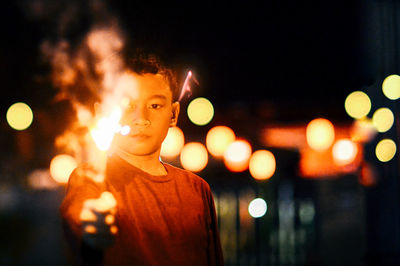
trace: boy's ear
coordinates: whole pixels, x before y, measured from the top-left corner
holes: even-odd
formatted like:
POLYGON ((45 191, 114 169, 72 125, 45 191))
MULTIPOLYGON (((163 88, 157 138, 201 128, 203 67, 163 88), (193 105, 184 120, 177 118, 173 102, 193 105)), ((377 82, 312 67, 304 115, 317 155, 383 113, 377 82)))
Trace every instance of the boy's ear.
POLYGON ((180 103, 178 102, 174 102, 172 105, 172 114, 170 122, 170 127, 176 126, 177 123, 180 110, 180 103))

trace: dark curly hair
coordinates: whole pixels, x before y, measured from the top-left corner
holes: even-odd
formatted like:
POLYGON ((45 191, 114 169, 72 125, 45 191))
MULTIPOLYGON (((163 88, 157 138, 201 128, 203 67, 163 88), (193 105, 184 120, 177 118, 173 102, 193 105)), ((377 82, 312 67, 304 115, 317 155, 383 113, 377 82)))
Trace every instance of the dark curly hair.
POLYGON ((148 73, 153 74, 161 74, 165 79, 171 90, 172 94, 172 98, 173 102, 178 101, 180 90, 177 79, 177 75, 176 71, 158 56, 154 54, 150 53, 146 53, 142 51, 135 51, 134 55, 130 55, 126 61, 126 67, 136 73, 140 75, 148 73))

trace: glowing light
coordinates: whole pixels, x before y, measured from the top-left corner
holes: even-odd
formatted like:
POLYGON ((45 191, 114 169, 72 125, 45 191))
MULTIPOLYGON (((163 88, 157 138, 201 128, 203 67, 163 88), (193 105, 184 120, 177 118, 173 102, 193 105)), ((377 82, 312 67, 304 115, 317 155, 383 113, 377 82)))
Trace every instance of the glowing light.
POLYGON ((231 128, 224 126, 216 126, 209 130, 206 137, 206 145, 209 152, 214 156, 218 158, 223 156, 225 152, 228 147, 235 139, 235 134, 231 128))
POLYGON ((196 142, 190 142, 192 143, 187 143, 182 149, 180 157, 180 160, 183 167, 184 168, 190 171, 196 172, 200 171, 205 168, 208 162, 208 154, 206 149, 204 145, 200 143, 196 142))
POLYGON ((343 139, 336 141, 332 149, 332 153, 335 163, 339 165, 345 165, 350 163, 353 162, 356 157, 358 151, 358 147, 355 143, 348 139, 343 139))
POLYGON ((208 99, 201 97, 193 100, 192 100, 188 106, 187 110, 188 116, 191 122, 197 125, 202 126, 208 124, 212 119, 214 115, 214 109, 212 104, 208 99))
POLYGON ((379 132, 385 132, 389 130, 392 126, 394 122, 394 116, 391 110, 387 108, 379 108, 379 109, 375 111, 372 118, 372 122, 373 124, 379 132))
POLYGON ((253 178, 260 180, 268 179, 274 174, 276 167, 276 161, 274 156, 271 151, 263 150, 258 150, 251 155, 249 163, 249 170, 253 178))
POLYGON ((248 211, 250 215, 254 218, 259 218, 265 215, 267 211, 267 204, 264 199, 260 198, 256 198, 251 201, 248 207, 248 211))
POLYGON ((318 118, 311 121, 307 126, 306 133, 306 137, 308 145, 313 149, 319 151, 325 150, 329 148, 332 144, 335 138, 335 134, 334 127, 330 121, 322 118, 318 118))
POLYGON ((382 84, 382 90, 385 96, 390 99, 393 100, 400 98, 400 76, 398 75, 388 75, 390 76, 386 77, 382 84))
POLYGON ((251 155, 252 151, 251 145, 245 140, 236 140, 230 144, 224 154, 224 162, 226 167, 231 171, 236 172, 240 172, 245 171, 248 167, 249 163, 249 159, 251 155))
POLYGON ((131 128, 127 125, 123 126, 122 126, 120 130, 120 134, 125 136, 129 134, 131 130, 131 128))
POLYGON ((180 101, 183 97, 186 92, 191 92, 191 88, 190 87, 189 82, 192 76, 192 72, 190 71, 189 71, 186 77, 183 85, 181 91, 178 101, 180 101))
POLYGON ((376 136, 377 132, 376 127, 372 124, 372 119, 366 118, 365 118, 358 120, 354 120, 351 130, 351 139, 356 142, 367 142, 371 140, 376 136))
POLYGON ((382 162, 387 162, 391 160, 394 156, 396 154, 396 150, 397 150, 396 144, 393 140, 389 139, 382 139, 377 145, 375 151, 377 159, 382 162))
POLYGON ((118 227, 114 225, 110 227, 110 232, 113 234, 117 234, 118 232, 118 227))
POLYGON ((173 127, 169 128, 168 133, 162 144, 160 153, 162 157, 172 158, 178 156, 182 149, 184 144, 184 135, 182 131, 179 127, 173 127))
POLYGON ((83 208, 81 211, 80 216, 80 220, 83 221, 89 222, 89 221, 93 222, 97 220, 97 217, 93 211, 87 208, 83 208))
POLYGON ((77 166, 77 162, 76 161, 72 156, 64 154, 61 154, 56 156, 51 160, 50 165, 50 173, 53 179, 59 183, 67 183, 72 172, 77 166))
POLYGON ((115 216, 111 214, 107 214, 109 215, 106 215, 105 219, 105 223, 109 225, 113 224, 115 221, 115 216))
POLYGON ((110 146, 115 133, 120 129, 119 121, 121 117, 122 113, 121 109, 117 107, 111 113, 108 117, 103 117, 99 119, 97 124, 95 128, 90 131, 91 135, 97 146, 99 150, 106 151, 110 146))
POLYGON ((84 232, 91 234, 95 234, 97 232, 97 228, 93 225, 86 225, 84 230, 86 231, 84 232))
POLYGON ((348 95, 345 101, 345 109, 348 115, 356 119, 359 119, 365 117, 370 111, 371 107, 371 103, 370 99, 367 94, 361 91, 355 91, 348 95))
POLYGON ((17 102, 10 106, 6 114, 6 118, 8 123, 13 129, 18 130, 24 130, 28 128, 31 124, 33 120, 33 113, 31 109, 27 104, 21 102, 17 102))

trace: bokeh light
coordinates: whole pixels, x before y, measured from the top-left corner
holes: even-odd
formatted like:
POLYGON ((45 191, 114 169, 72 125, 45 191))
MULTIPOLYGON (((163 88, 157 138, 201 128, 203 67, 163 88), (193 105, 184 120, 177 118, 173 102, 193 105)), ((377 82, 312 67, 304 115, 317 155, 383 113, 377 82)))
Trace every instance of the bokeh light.
POLYGON ((193 123, 200 126, 203 126, 209 123, 212 119, 214 115, 214 109, 212 104, 208 99, 201 97, 200 97, 191 101, 187 109, 187 113, 190 120, 193 123))
POLYGON ((373 124, 377 130, 378 131, 382 133, 388 131, 392 126, 394 122, 394 116, 392 111, 388 108, 378 108, 374 113, 372 119, 373 124))
POLYGON ((50 173, 53 179, 59 183, 67 183, 72 172, 77 166, 77 162, 76 161, 72 156, 65 154, 59 154, 61 155, 57 155, 51 160, 50 165, 50 173))
POLYGON ((208 162, 208 154, 206 149, 204 145, 200 143, 196 142, 190 142, 185 145, 182 149, 180 157, 180 160, 182 167, 189 171, 198 172, 204 169, 206 166, 208 162))
POLYGON ((248 211, 250 215, 254 218, 259 218, 265 215, 267 211, 267 204, 264 199, 260 198, 256 198, 251 201, 248 207, 248 211))
POLYGON ((334 160, 334 162, 338 165, 345 165, 350 163, 354 161, 358 152, 358 148, 356 144, 350 140, 348 139, 339 139, 341 140, 336 141, 332 148, 332 153, 334 160))
POLYGON ((400 76, 398 75, 389 75, 389 76, 385 78, 382 84, 382 90, 385 96, 390 99, 393 100, 400 98, 400 76))
POLYGON ((397 150, 396 144, 393 140, 389 139, 382 139, 377 145, 375 151, 377 159, 382 162, 387 162, 391 160, 394 156, 396 154, 396 150, 397 150))
POLYGON ((370 141, 376 136, 377 132, 376 127, 372 124, 372 119, 366 118, 362 118, 364 119, 354 120, 354 121, 350 132, 352 141, 359 142, 366 142, 370 141))
POLYGON ((258 150, 251 155, 249 163, 249 170, 253 178, 257 179, 258 180, 262 180, 269 179, 275 173, 276 165, 276 161, 274 156, 272 152, 265 150, 258 150))
POLYGON ((250 157, 252 153, 252 149, 250 144, 248 141, 241 139, 242 140, 237 140, 231 143, 228 147, 224 154, 224 163, 227 168, 231 171, 236 172, 240 172, 244 171, 248 168, 249 162, 250 157))
POLYGON ((335 132, 334 127, 330 121, 322 118, 318 118, 313 120, 307 125, 306 132, 306 137, 308 145, 313 149, 318 151, 322 151, 328 149, 332 144, 335 138, 335 132))
POLYGON ((218 126, 211 128, 208 132, 206 138, 206 145, 209 152, 214 156, 218 158, 222 157, 224 154, 229 145, 234 141, 236 137, 234 131, 228 127, 224 126, 218 126))
POLYGON ((352 118, 359 119, 364 117, 367 116, 370 111, 371 107, 371 102, 369 96, 365 93, 361 91, 355 91, 348 95, 345 101, 345 109, 348 115, 352 117, 352 118))
POLYGON ((33 120, 33 113, 31 109, 27 104, 21 102, 17 102, 10 106, 6 114, 6 118, 9 125, 11 127, 16 130, 24 130, 28 128, 31 124, 33 120))
POLYGON ((179 127, 174 126, 169 128, 168 133, 162 144, 161 149, 160 155, 163 157, 172 158, 178 156, 181 151, 184 144, 184 135, 182 131, 179 127))

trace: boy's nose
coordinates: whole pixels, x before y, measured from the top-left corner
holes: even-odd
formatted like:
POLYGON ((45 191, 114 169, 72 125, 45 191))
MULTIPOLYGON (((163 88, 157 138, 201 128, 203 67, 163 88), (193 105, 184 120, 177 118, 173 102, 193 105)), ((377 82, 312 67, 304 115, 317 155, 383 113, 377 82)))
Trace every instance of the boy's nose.
POLYGON ((136 111, 134 123, 135 126, 146 126, 150 125, 150 122, 146 114, 146 110, 142 110, 138 108, 136 111))

